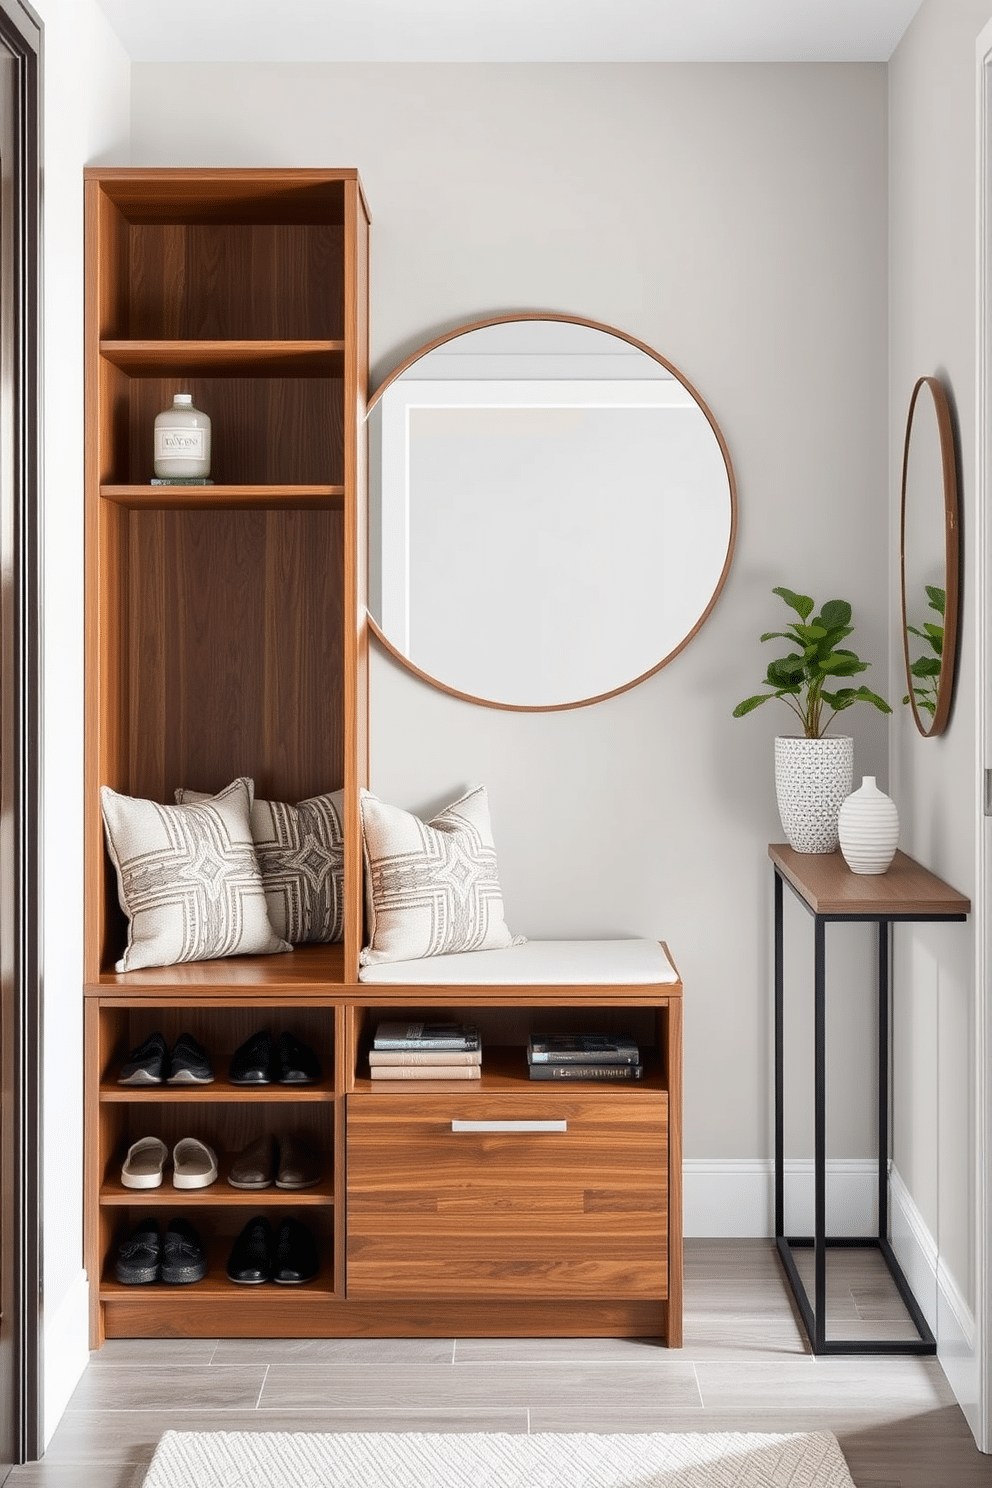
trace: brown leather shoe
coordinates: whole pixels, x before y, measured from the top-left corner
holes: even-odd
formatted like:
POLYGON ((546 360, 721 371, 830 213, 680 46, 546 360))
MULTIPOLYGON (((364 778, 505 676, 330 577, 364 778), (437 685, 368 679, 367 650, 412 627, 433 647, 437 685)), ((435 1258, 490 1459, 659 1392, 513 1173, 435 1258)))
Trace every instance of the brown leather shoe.
POLYGON ((263 1189, 272 1185, 275 1177, 277 1157, 276 1140, 271 1134, 266 1134, 248 1144, 234 1160, 227 1179, 229 1185, 239 1189, 263 1189))
POLYGON ((280 1139, 278 1169, 275 1180, 276 1187, 282 1189, 300 1190, 316 1186, 321 1181, 322 1167, 320 1155, 304 1141, 290 1137, 280 1139))

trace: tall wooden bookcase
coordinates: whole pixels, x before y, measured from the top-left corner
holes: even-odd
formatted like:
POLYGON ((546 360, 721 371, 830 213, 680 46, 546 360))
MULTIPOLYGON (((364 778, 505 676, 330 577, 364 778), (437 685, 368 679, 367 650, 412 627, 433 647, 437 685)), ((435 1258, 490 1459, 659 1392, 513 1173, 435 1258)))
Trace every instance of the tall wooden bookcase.
POLYGON ((93 1346, 108 1336, 641 1335, 681 1342, 681 982, 457 986, 448 981, 380 985, 358 980, 363 911, 358 792, 367 779, 368 643, 366 624, 365 398, 367 389, 368 215, 354 170, 92 170, 86 173, 87 450, 86 455, 86 1263, 91 1286, 93 1346), (259 797, 290 802, 345 788, 345 942, 277 954, 115 973, 126 932, 103 839, 99 786, 168 803, 177 787, 211 791, 250 774, 259 797), (399 1016, 459 1018, 480 1024, 485 1052, 480 1082, 372 1082, 367 1055, 377 1021, 399 1016), (630 1089, 534 1086, 523 1054, 531 1030, 633 1027, 645 1049, 646 1078, 630 1089), (256 1212, 304 1219, 319 1240, 321 1274, 306 1286, 235 1286, 225 1275, 231 1240, 256 1212), (209 1275, 191 1286, 119 1285, 113 1274, 118 1244, 146 1214, 190 1217, 208 1245, 209 1275), (153 418, 181 390, 213 418, 212 487, 151 486, 153 418), (323 1182, 306 1192, 243 1192, 224 1181, 233 1154, 266 1132, 305 1132, 326 1156, 323 1182), (202 1138, 221 1154, 221 1181, 198 1191, 124 1189, 119 1172, 129 1144, 146 1135, 202 1138), (325 1076, 312 1087, 233 1087, 226 1078, 230 1053, 260 1027, 293 1032, 319 1052, 325 1076), (210 1086, 119 1086, 116 1077, 125 1055, 155 1028, 170 1042, 188 1030, 211 1051, 217 1078, 210 1086), (455 1135, 467 1116, 497 1128, 455 1135))

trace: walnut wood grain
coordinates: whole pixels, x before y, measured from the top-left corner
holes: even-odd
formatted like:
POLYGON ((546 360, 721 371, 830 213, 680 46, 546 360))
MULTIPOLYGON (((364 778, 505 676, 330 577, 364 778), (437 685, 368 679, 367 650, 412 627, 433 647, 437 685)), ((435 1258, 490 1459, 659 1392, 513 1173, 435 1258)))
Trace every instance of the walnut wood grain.
POLYGON ((816 914, 855 914, 870 917, 892 914, 913 914, 932 918, 966 916, 971 910, 971 901, 901 851, 897 851, 890 868, 882 875, 857 874, 850 871, 840 851, 829 854, 803 854, 784 844, 773 844, 768 846, 768 856, 816 914))
POLYGON ((210 510, 230 508, 267 510, 290 509, 343 510, 345 488, 341 485, 212 485, 207 487, 161 486, 146 483, 138 485, 104 485, 100 487, 100 496, 105 501, 130 510, 175 510, 179 509, 210 510))
POLYGON ((669 1306, 663 1301, 609 1300, 599 1299, 532 1301, 505 1298, 458 1303, 428 1296, 375 1303, 343 1298, 310 1288, 260 1287, 246 1288, 204 1283, 182 1288, 181 1307, 159 1287, 133 1287, 129 1289, 105 1282, 98 1292, 108 1338, 162 1337, 167 1338, 291 1338, 297 1336, 343 1338, 490 1337, 495 1338, 604 1337, 663 1339, 668 1325, 669 1306))
POLYGON ((557 1090, 541 1095, 531 1091, 510 1097, 458 1094, 400 1097, 354 1094, 347 1101, 348 1211, 347 1289, 349 1297, 482 1296, 667 1296, 667 1096, 635 1102, 612 1090, 578 1096, 557 1090), (566 1119, 566 1132, 454 1133, 451 1118, 467 1115, 476 1120, 566 1119))

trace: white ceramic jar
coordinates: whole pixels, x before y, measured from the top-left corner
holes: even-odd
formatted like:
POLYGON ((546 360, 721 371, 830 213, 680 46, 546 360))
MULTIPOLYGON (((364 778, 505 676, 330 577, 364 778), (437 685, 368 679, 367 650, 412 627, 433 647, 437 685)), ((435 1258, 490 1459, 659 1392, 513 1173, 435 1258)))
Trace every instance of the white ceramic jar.
POLYGON ((861 788, 847 797, 840 807, 838 825, 840 848, 845 861, 852 872, 860 874, 882 874, 889 868, 896 851, 899 832, 899 819, 895 803, 876 786, 875 776, 864 776, 861 788))
POLYGON ((209 475, 211 451, 211 422, 208 415, 193 406, 191 393, 175 393, 173 405, 156 416, 154 428, 154 473, 158 478, 187 479, 203 479, 209 475))

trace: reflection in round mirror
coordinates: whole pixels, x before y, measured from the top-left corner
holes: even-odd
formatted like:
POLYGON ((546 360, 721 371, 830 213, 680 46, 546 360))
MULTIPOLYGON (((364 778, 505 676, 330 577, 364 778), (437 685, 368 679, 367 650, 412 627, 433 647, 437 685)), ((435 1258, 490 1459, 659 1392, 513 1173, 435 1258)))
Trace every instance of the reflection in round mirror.
POLYGON ((583 320, 535 315, 503 318, 463 328, 418 352, 383 384, 370 405, 369 609, 374 628, 392 653, 434 685, 476 702, 516 709, 559 709, 599 700, 634 685, 664 665, 686 645, 710 612, 727 576, 736 528, 736 492, 729 456, 713 417, 683 377, 667 361, 629 337, 583 320))
POLYGON ((911 706, 917 726, 922 735, 934 736, 944 731, 949 715, 954 678, 958 600, 959 545, 957 476, 952 423, 947 396, 939 380, 927 376, 917 381, 910 402, 903 461, 901 539, 903 634, 908 691, 903 701, 911 706))

